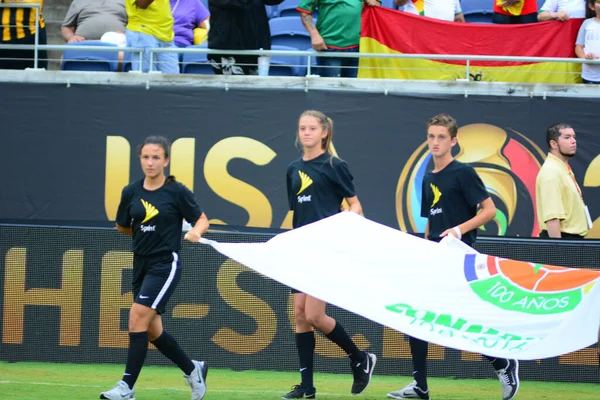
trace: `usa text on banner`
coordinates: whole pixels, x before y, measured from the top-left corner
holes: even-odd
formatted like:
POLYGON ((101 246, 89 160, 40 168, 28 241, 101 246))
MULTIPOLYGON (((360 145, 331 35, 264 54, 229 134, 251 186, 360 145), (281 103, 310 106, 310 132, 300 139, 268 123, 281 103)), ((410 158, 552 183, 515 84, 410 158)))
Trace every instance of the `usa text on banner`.
MULTIPOLYGON (((582 19, 573 19, 565 23, 556 21, 521 25, 471 24, 446 22, 379 7, 367 7, 363 13, 360 53, 480 55, 574 58, 574 45, 582 19)), ((581 64, 554 62, 530 63, 518 62, 470 61, 470 74, 472 80, 504 82, 530 82, 564 84, 581 82, 581 64)), ((466 61, 378 58, 360 58, 359 78, 450 80, 465 78, 466 61)))
POLYGON ((548 358, 584 348, 596 343, 600 311, 600 271, 566 268, 508 260, 481 254, 468 254, 456 248, 424 240, 374 222, 348 211, 295 230, 278 235, 266 243, 220 243, 201 239, 223 254, 277 281, 401 332, 444 346, 501 357, 524 359, 548 358))

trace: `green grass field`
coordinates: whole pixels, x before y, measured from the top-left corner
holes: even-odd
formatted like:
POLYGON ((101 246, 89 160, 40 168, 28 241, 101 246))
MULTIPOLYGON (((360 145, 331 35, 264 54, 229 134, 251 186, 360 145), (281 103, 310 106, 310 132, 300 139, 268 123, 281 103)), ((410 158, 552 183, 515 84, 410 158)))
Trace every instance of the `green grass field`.
MULTIPOLYGON (((123 365, 86 365, 20 362, 16 363, 0 362, 0 399, 38 399, 51 400, 99 398, 100 392, 111 388, 123 373, 123 365)), ((205 400, 279 399, 299 378, 298 373, 266 371, 253 371, 235 372, 223 369, 210 369, 207 380, 208 390, 205 400)), ((315 377, 318 399, 360 398, 365 399, 385 399, 387 392, 399 389, 412 380, 408 377, 374 376, 368 389, 360 397, 350 396, 351 375, 317 373, 315 377)), ((174 367, 145 367, 136 386, 136 396, 137 400, 180 399, 190 399, 190 393, 180 371, 174 367)), ((499 382, 495 380, 465 380, 430 378, 431 399, 464 400, 480 400, 501 399, 499 382)), ((554 383, 522 381, 517 400, 529 400, 559 399, 564 400, 591 400, 600 398, 600 388, 593 384, 554 383)))

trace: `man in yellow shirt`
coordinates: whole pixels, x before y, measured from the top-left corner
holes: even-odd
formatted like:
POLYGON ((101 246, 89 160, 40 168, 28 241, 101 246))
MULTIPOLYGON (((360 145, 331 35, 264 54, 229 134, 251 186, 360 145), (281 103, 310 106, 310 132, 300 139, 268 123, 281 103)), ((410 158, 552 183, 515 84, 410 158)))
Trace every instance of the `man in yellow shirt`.
POLYGON ((549 153, 536 179, 536 199, 538 219, 541 230, 540 237, 551 238, 580 239, 587 235, 590 222, 587 209, 584 203, 581 190, 568 163, 570 158, 576 154, 577 147, 576 134, 572 127, 566 124, 553 124, 547 130, 546 139, 549 149, 549 153))
MULTIPOLYGON (((39 5, 38 26, 35 25, 36 15, 35 8, 28 7, 20 8, 8 8, 0 7, 0 44, 5 45, 34 45, 36 32, 38 36, 38 45, 47 45, 45 23, 41 13, 44 0, 0 0, 0 6, 4 3, 12 4, 35 5, 39 5)), ((34 50, 6 50, 0 50, 0 69, 25 69, 34 67, 34 50)), ((38 68, 47 68, 47 53, 44 49, 38 52, 38 68)))
MULTIPOLYGON (((141 61, 138 53, 132 53, 132 70, 139 70, 139 62, 142 61, 142 70, 147 73, 150 68, 150 48, 175 48, 174 41, 173 20, 169 0, 126 0, 126 9, 128 17, 128 23, 126 29, 127 46, 145 48, 141 61)), ((155 53, 153 57, 153 70, 171 74, 179 74, 178 53, 155 53)))

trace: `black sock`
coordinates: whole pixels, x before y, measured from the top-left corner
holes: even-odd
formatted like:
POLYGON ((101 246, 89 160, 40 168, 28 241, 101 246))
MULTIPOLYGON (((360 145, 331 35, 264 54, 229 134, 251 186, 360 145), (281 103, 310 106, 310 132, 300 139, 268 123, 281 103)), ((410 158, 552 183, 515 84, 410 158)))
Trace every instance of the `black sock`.
POLYGON ((191 360, 181 348, 178 344, 174 337, 167 332, 163 330, 162 334, 154 341, 152 343, 159 351, 177 365, 186 375, 190 375, 193 370, 194 370, 195 366, 191 360))
POLYGON ((342 326, 342 325, 337 322, 334 328, 329 334, 325 334, 327 338, 342 348, 354 363, 363 362, 365 358, 364 353, 360 350, 359 350, 355 344, 346 332, 342 326))
POLYGON ((497 358, 485 355, 484 356, 485 358, 489 360, 492 364, 495 370, 498 370, 506 368, 509 364, 509 363, 508 359, 502 358, 497 358))
POLYGON ((413 367, 413 376, 416 382, 418 387, 424 391, 427 391, 427 362, 428 346, 428 342, 415 338, 409 336, 409 340, 412 357, 413 367))
POLYGON ((130 340, 129 344, 126 367, 123 379, 128 385, 130 389, 133 389, 141 370, 146 357, 148 344, 148 336, 147 332, 139 332, 131 333, 130 331, 129 336, 130 340))
POLYGON ((301 378, 301 385, 310 388, 314 387, 313 376, 313 364, 315 345, 315 338, 314 331, 309 331, 311 332, 297 333, 295 336, 299 359, 301 378))

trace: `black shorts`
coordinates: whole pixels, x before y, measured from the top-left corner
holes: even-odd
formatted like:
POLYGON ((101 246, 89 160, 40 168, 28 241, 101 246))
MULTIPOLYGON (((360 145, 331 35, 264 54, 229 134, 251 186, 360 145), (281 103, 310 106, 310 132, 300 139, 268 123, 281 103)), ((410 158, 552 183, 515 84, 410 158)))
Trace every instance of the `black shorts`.
POLYGON ((181 278, 181 272, 178 253, 172 253, 165 253, 149 256, 144 256, 134 255, 133 279, 132 283, 134 298, 134 303, 140 304, 156 310, 158 314, 163 314, 166 305, 181 278))

